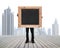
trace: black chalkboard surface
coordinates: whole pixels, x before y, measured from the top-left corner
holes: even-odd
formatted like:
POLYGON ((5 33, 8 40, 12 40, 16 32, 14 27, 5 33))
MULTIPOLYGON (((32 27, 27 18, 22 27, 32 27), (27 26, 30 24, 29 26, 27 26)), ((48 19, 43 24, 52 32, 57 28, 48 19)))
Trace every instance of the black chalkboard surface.
POLYGON ((24 25, 39 25, 39 9, 21 9, 21 24, 24 25))

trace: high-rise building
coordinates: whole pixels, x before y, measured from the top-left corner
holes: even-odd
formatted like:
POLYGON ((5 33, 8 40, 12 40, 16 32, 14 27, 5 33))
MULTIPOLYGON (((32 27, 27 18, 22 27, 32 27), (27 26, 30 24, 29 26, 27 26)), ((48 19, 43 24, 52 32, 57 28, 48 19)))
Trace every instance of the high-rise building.
POLYGON ((51 29, 49 27, 48 31, 48 35, 51 35, 51 29))
POLYGON ((37 28, 36 34, 38 31, 38 35, 42 35, 42 28, 37 28))
POLYGON ((41 35, 44 35, 42 36, 46 35, 46 31, 45 28, 43 28, 39 31, 41 31, 41 35))
POLYGON ((55 20, 54 24, 52 24, 52 35, 59 35, 59 26, 56 19, 55 20))
POLYGON ((25 28, 15 28, 14 33, 15 36, 21 36, 21 35, 25 36, 25 32, 26 32, 25 28))
POLYGON ((2 15, 2 35, 13 35, 14 33, 14 15, 11 13, 11 9, 8 7, 9 8, 5 9, 3 14, 2 15))

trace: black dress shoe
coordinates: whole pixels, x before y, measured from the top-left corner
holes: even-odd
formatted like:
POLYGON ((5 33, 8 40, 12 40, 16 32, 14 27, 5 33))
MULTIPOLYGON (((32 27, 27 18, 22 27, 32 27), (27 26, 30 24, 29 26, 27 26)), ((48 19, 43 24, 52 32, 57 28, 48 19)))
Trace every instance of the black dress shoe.
POLYGON ((28 41, 24 42, 26 43, 30 42, 28 41))
POLYGON ((35 43, 35 41, 32 41, 30 42, 35 43))

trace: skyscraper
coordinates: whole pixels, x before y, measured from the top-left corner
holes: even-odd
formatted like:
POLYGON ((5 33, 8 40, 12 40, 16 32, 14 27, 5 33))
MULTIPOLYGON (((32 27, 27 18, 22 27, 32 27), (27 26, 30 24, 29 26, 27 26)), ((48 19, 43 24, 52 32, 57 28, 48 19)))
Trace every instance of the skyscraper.
POLYGON ((3 14, 2 15, 2 35, 13 35, 14 33, 14 15, 11 13, 11 9, 8 7, 9 8, 5 9, 3 14))
POLYGON ((55 20, 54 24, 52 24, 52 35, 59 35, 59 26, 56 19, 55 20))

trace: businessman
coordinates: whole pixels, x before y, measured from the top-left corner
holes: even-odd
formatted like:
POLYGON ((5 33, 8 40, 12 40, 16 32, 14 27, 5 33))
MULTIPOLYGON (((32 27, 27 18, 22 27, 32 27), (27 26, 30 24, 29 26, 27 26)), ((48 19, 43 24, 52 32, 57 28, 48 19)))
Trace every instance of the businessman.
MULTIPOLYGON (((31 42, 34 43, 35 43, 34 40, 34 28, 30 28, 31 34, 31 42)), ((29 41, 29 28, 26 28, 26 42, 24 43, 28 43, 29 41)))

